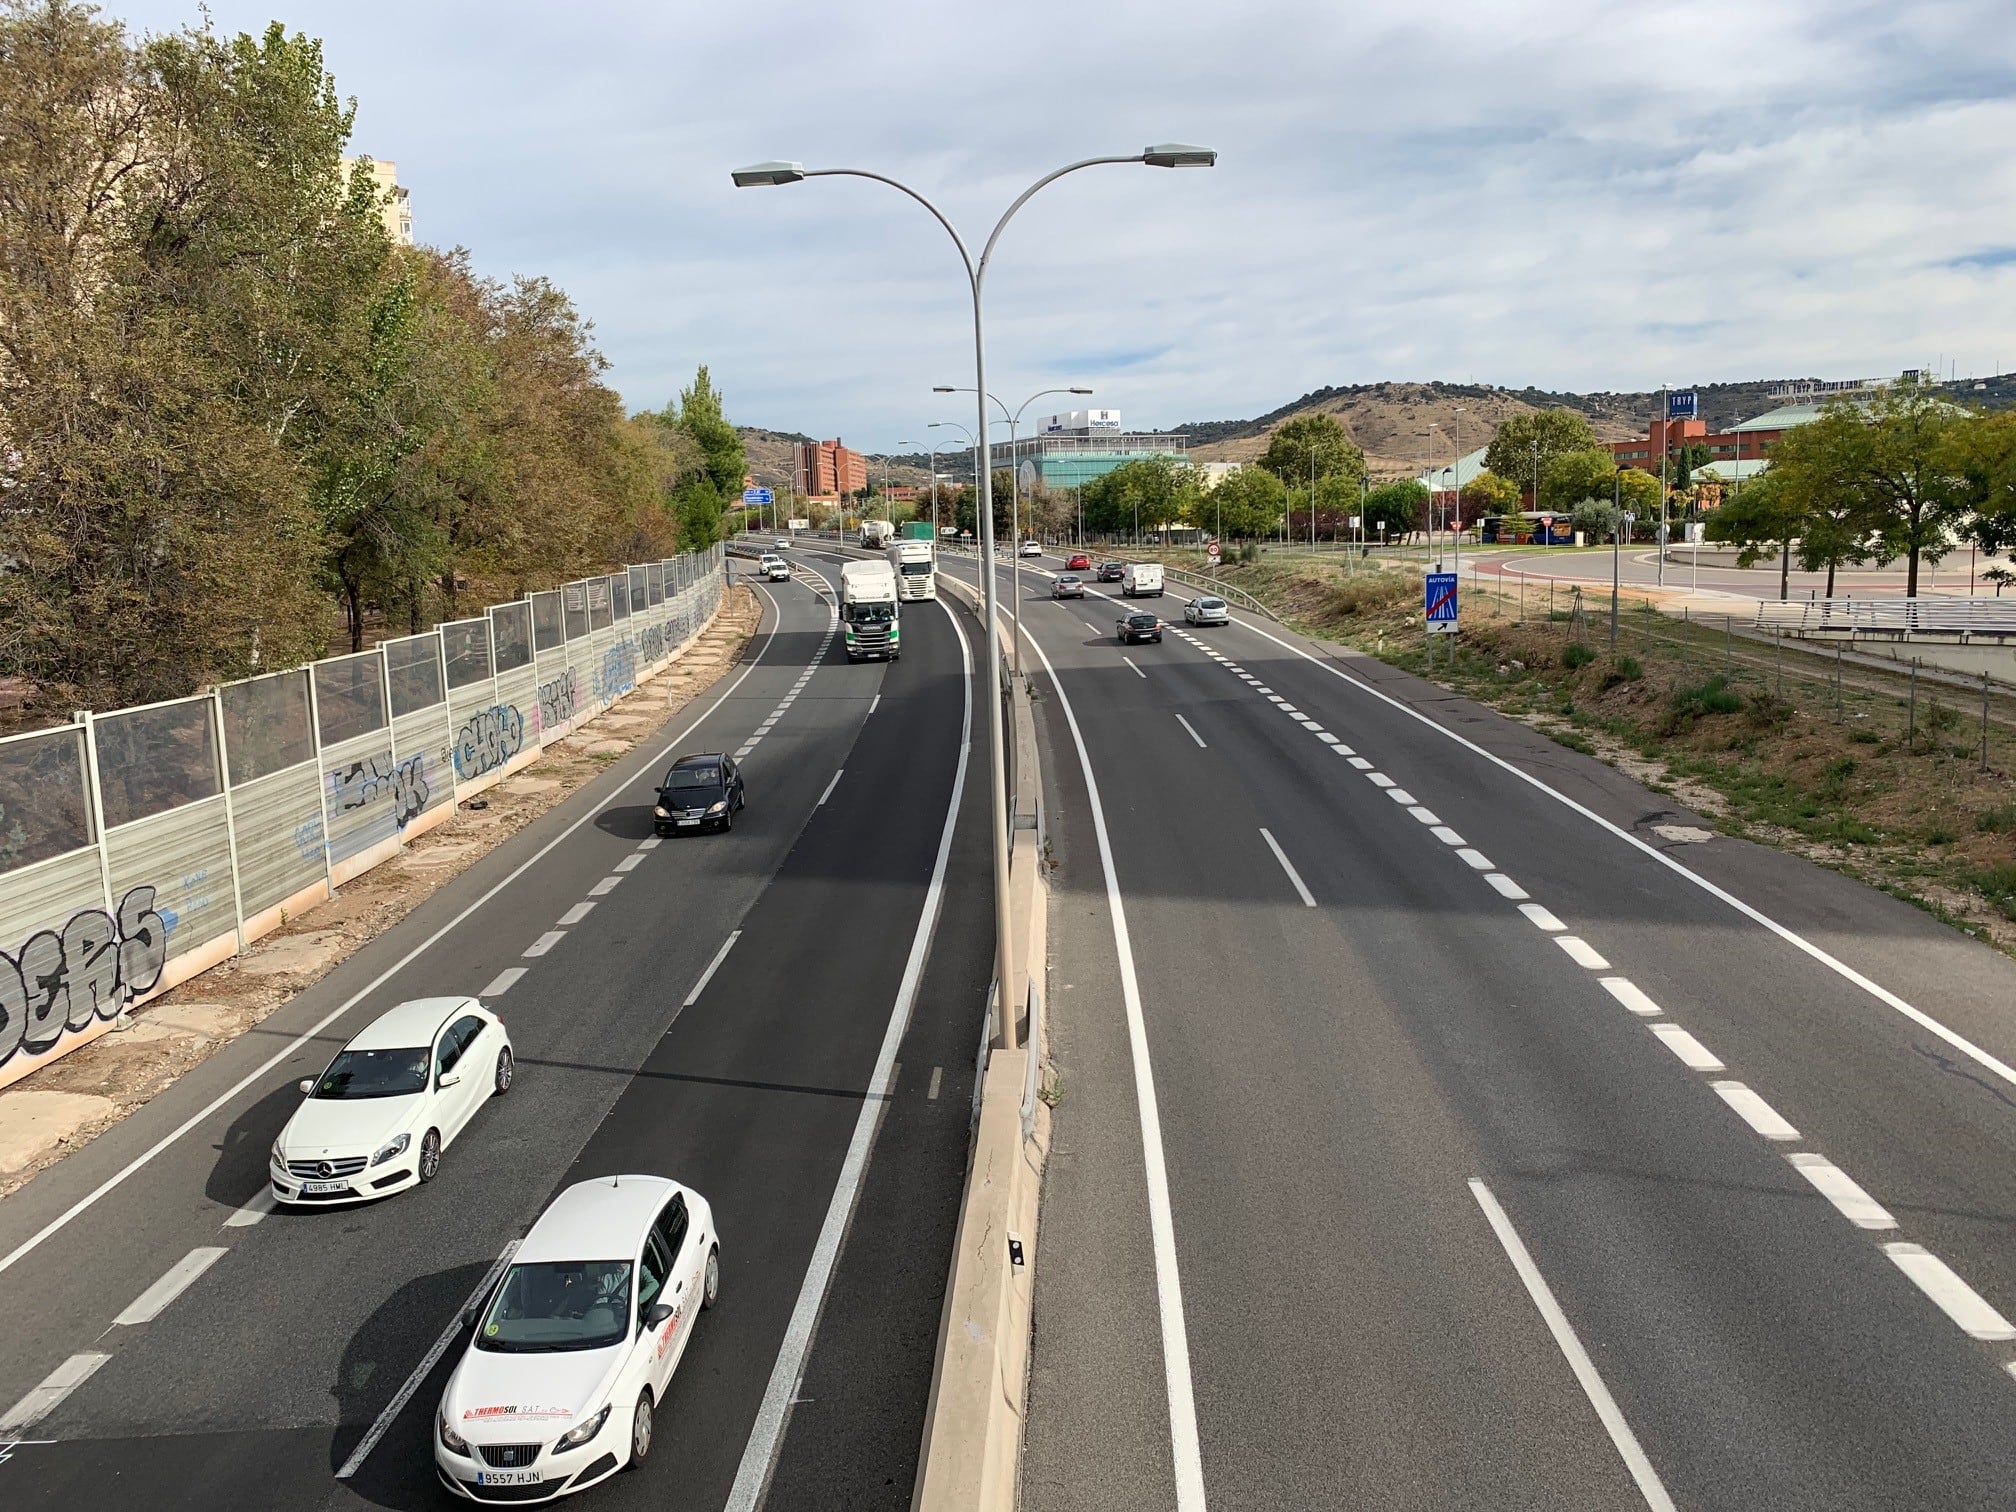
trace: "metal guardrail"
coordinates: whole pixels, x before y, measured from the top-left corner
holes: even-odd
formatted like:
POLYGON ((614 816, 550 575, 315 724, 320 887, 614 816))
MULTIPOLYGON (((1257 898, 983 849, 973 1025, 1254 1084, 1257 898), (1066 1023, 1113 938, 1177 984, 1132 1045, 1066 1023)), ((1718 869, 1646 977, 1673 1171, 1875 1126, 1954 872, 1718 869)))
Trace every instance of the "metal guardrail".
POLYGON ((1185 585, 1217 595, 1250 612, 1262 615, 1280 624, 1279 616, 1255 596, 1231 585, 1215 581, 1208 577, 1164 564, 1165 576, 1185 585))
POLYGON ((1759 603, 1756 626, 1800 632, 1961 633, 2016 636, 2016 598, 1942 596, 1913 598, 1851 598, 1759 603))

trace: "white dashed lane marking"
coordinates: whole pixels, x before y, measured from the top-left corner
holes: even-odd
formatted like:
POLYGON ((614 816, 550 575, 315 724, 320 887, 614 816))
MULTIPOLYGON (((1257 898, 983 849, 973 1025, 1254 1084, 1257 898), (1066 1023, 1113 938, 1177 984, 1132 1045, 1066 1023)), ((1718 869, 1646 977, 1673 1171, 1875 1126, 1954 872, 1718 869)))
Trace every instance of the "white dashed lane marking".
POLYGON ((553 930, 544 933, 522 953, 528 958, 541 957, 550 951, 565 935, 565 931, 553 930))
POLYGON ((1789 1142, 1799 1140, 1799 1131, 1756 1092, 1740 1081, 1726 1080, 1713 1083, 1714 1090, 1757 1134, 1771 1141, 1789 1142))
POLYGON ((512 967, 500 972, 478 995, 479 999, 493 998, 506 992, 530 969, 523 967, 512 967))
POLYGON ((1813 1153, 1801 1152, 1786 1155, 1788 1162, 1844 1216, 1857 1226, 1867 1230, 1888 1230, 1897 1228, 1896 1220, 1856 1182, 1823 1156, 1813 1153))
POLYGON ((1594 970, 1608 970, 1610 962, 1580 938, 1572 935, 1558 935, 1555 943, 1580 966, 1594 970))
POLYGON ((1650 1025, 1651 1031, 1690 1069, 1705 1071, 1720 1071, 1725 1069, 1723 1062, 1711 1052, 1691 1033, 1675 1024, 1663 1022, 1650 1025))

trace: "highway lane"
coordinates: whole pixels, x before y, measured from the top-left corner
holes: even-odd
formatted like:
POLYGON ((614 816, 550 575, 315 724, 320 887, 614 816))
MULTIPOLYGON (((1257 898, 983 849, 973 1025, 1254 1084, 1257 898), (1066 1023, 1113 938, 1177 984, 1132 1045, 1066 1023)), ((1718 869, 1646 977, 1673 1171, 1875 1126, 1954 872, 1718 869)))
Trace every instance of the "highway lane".
MULTIPOLYGON (((1025 602, 1024 620, 1056 663, 1099 781, 1129 924, 1161 1120, 1202 1466, 1190 1505, 1646 1505, 1662 1484, 1682 1506, 1992 1506, 2006 1499, 2013 1390, 2006 1341, 1975 1342, 1906 1274, 1908 1265, 1965 1318, 1968 1298, 2016 1313, 2016 1280, 2006 1270, 2012 1111, 1995 1071, 1648 855, 1419 720, 1294 653, 1300 640, 1254 626, 1198 633, 1230 666, 1179 638, 1126 653, 1093 633, 1115 610, 1025 602), (1495 1199, 1591 1356, 1655 1479, 1647 1494, 1529 1300, 1484 1206, 1495 1199), (1859 1179, 1899 1224, 1865 1232, 1807 1174, 1859 1179), (1722 1067, 1694 1071, 1678 1055, 1702 1046, 1722 1067)), ((1067 1081, 1092 1079, 1082 1140, 1124 1164, 1098 1181, 1070 1161, 1080 1137, 1067 1096, 1046 1210, 1038 1315, 1026 1488, 1035 1507, 1169 1505, 1172 1413, 1144 1410, 1164 1368, 1156 1311, 1167 1278, 1103 1193, 1146 1175, 1094 1112, 1121 1101, 1123 1041, 1095 1023, 1076 1067, 1072 1026, 1101 983, 1058 989, 1067 1081), (1089 1400, 1125 1403, 1125 1434, 1081 1427, 1089 1400), (1136 1277, 1127 1292, 1087 1303, 1098 1274, 1136 1277), (1068 1470, 1091 1452, 1113 1473, 1094 1488, 1068 1470)), ((1681 849, 1711 877, 1875 977, 1910 983, 1922 1013, 2007 1061, 2010 963, 1879 895, 1772 853, 1720 840, 1681 849)), ((1355 660, 1350 670, 1631 831, 1685 816, 1611 772, 1417 682, 1355 660)), ((1087 891, 1082 808, 1054 803, 1068 914, 1087 891)), ((1044 704, 1059 768, 1073 764, 1057 707, 1044 704)))
MULTIPOLYGON (((9 1505, 440 1506, 426 1435, 461 1335, 430 1370, 418 1370, 497 1254, 566 1182, 615 1168, 672 1171, 713 1197, 724 1234, 724 1304, 701 1327, 661 1416, 653 1463, 595 1494, 609 1501, 720 1508, 750 1458, 758 1485, 778 1448, 776 1434, 749 1448, 794 1311, 802 1309, 821 1228, 864 1214, 837 1256, 843 1271, 894 1250, 909 1258, 859 1311, 888 1320, 885 1332, 805 1330, 798 1343, 807 1376, 863 1373, 889 1383, 890 1408, 854 1419, 856 1451, 820 1468, 831 1479, 904 1483, 862 1506, 907 1501, 963 1168, 971 1052, 987 957, 964 944, 988 914, 941 914, 961 946, 930 953, 932 886, 966 738, 966 653, 949 615, 920 616, 911 654, 895 666, 848 666, 831 650, 831 607, 797 583, 772 587, 780 606, 742 679, 678 747, 738 749, 768 727, 744 761, 752 798, 733 835, 650 843, 648 814, 655 745, 541 820, 248 1038, 212 1059, 201 1085, 180 1086, 0 1208, 4 1249, 136 1152, 491 889, 540 845, 564 836, 541 861, 301 1050, 4 1273, 9 1348, 0 1397, 13 1402, 72 1350, 113 1357, 36 1426, 1 1470, 9 1505), (479 989, 520 965, 528 973, 491 1000, 514 1031, 521 1076, 448 1153, 434 1186, 375 1207, 222 1225, 259 1188, 266 1147, 293 1104, 292 1081, 317 1069, 342 1032, 406 995, 479 989), (105 1328, 114 1312, 197 1245, 226 1253, 159 1317, 139 1328, 105 1328), (847 1152, 886 1124, 903 1131, 903 1148, 877 1146, 858 1186, 842 1180, 847 1152), (895 1177, 908 1188, 903 1212, 852 1205, 895 1177), (565 914, 575 920, 544 956, 521 954, 565 914), (898 1011, 907 970, 921 1013, 898 1011)), ((783 1455, 773 1501, 800 1496, 801 1460, 783 1455)), ((788 1381, 777 1431, 798 1420, 788 1381)), ((970 794, 961 796, 964 829, 980 828, 970 794)))

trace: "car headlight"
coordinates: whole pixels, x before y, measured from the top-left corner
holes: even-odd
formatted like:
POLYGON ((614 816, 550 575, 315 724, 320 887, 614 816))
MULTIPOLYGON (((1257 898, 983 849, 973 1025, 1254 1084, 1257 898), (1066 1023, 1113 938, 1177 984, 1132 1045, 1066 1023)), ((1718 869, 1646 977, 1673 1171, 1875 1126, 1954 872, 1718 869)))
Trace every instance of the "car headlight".
POLYGON ((469 1444, 451 1427, 444 1407, 437 1421, 439 1440, 443 1447, 456 1454, 465 1456, 469 1455, 469 1444))
POLYGON ((577 1447, 592 1440, 600 1430, 610 1415, 612 1404, 605 1406, 598 1412, 560 1437, 553 1446, 555 1452, 561 1452, 577 1447))
POLYGON ((727 799, 714 802, 707 811, 711 814, 716 814, 724 812, 727 807, 727 799))
POLYGON ((409 1147, 411 1141, 410 1134, 402 1133, 376 1152, 371 1163, 374 1167, 400 1155, 409 1147))
POLYGON ((669 811, 662 805, 654 806, 654 817, 661 818, 669 817, 669 811))
POLYGON ((286 1159, 280 1140, 276 1138, 270 1150, 270 1159, 273 1165, 285 1169, 286 1159))

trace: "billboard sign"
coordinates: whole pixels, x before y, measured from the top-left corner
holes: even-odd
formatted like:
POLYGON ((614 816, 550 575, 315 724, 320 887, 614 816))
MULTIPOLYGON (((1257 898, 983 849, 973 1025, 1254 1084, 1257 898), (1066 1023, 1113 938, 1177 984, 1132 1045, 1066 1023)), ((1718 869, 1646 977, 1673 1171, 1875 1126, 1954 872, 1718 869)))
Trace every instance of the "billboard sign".
POLYGON ((1669 393, 1667 407, 1667 420, 1690 420, 1698 417, 1698 392, 1690 390, 1669 393))

